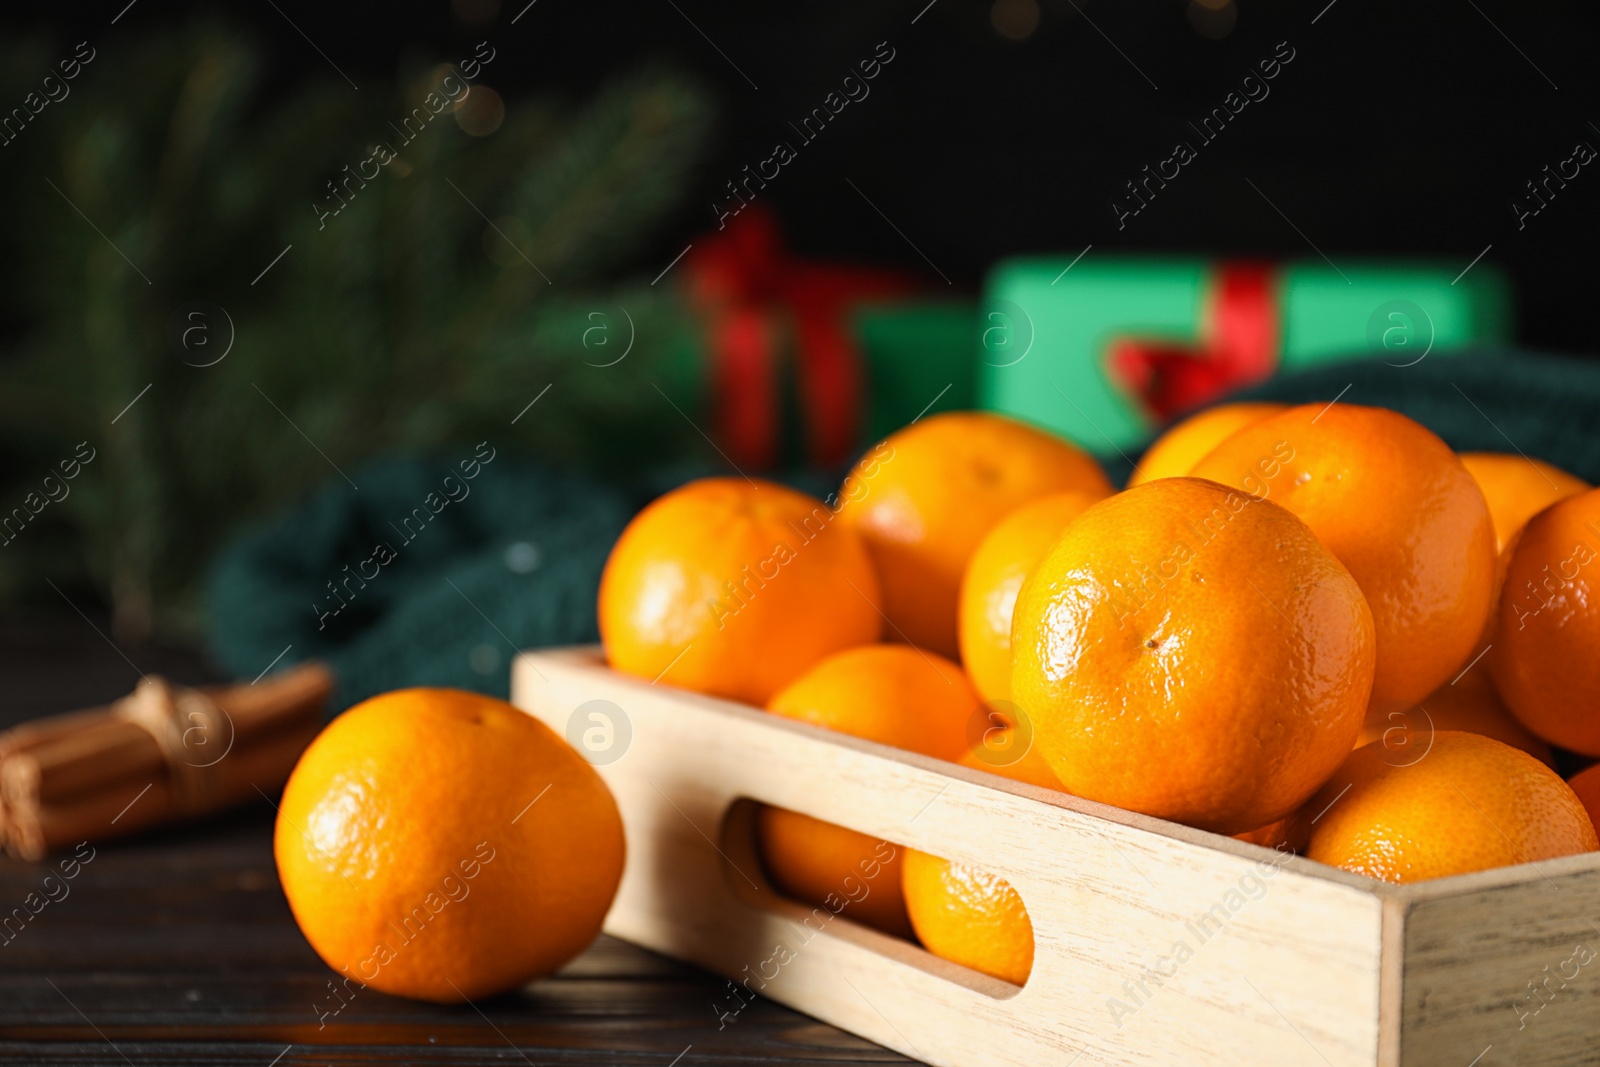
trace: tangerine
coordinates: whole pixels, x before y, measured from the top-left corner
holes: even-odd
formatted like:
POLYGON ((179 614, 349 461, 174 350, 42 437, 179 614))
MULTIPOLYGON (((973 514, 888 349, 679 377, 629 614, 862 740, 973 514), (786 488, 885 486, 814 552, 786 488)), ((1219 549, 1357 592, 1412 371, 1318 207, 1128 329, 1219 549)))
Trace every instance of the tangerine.
POLYGON ((1165 430, 1145 451, 1128 483, 1128 487, 1163 478, 1189 475, 1197 463, 1231 435, 1246 426, 1288 409, 1287 404, 1264 402, 1239 402, 1218 405, 1189 416, 1165 430))
POLYGON ((1371 614, 1354 579, 1302 521, 1280 506, 1196 477, 1149 482, 1096 504, 1073 521, 1021 589, 1013 622, 1013 699, 1032 721, 1036 743, 1068 793, 1230 835, 1258 829, 1291 813, 1341 764, 1360 729, 1371 686, 1375 652, 1371 614))
POLYGON ((274 854, 289 908, 310 944, 332 969, 386 993, 439 1002, 470 1000, 507 990, 554 971, 593 941, 617 891, 624 860, 623 827, 614 799, 595 770, 544 724, 501 700, 458 690, 415 688, 379 695, 346 711, 321 732, 301 756, 285 787, 275 828, 274 854))
POLYGON ((1511 454, 1478 452, 1460 454, 1460 460, 1479 485, 1489 508, 1496 541, 1496 553, 1502 552, 1510 539, 1531 517, 1556 501, 1590 489, 1589 483, 1544 461, 1511 454))
MULTIPOLYGON (((1015 985, 1024 985, 1031 971, 1034 952, 1033 926, 1020 895, 1006 880, 981 869, 912 849, 905 849, 902 876, 906 906, 913 929, 926 948, 935 955, 1015 985)), ((983 753, 969 752, 958 763, 973 770, 985 770, 1047 789, 1060 789, 1060 783, 1032 748, 1011 764, 992 764, 983 753)))
POLYGON ((621 672, 760 706, 827 654, 878 640, 882 625, 877 577, 861 538, 819 499, 769 482, 735 478, 710 478, 692 482, 657 499, 630 522, 611 551, 602 575, 598 606, 599 629, 609 662, 621 672))
POLYGON ((959 640, 962 662, 980 696, 989 702, 1010 700, 1011 644, 1011 625, 1016 596, 1025 578, 1073 518, 1103 497, 1099 494, 1070 491, 1041 497, 1012 511, 990 530, 973 553, 961 582, 959 605, 959 640))
POLYGON ((880 576, 890 637, 954 657, 959 655, 957 615, 960 582, 971 554, 990 529, 1015 507, 1048 493, 1071 490, 1106 496, 1112 488, 1098 463, 1083 450, 1048 433, 1009 418, 981 412, 949 412, 922 419, 893 434, 859 461, 842 485, 840 517, 864 538, 880 576))
MULTIPOLYGON (((1527 521, 1550 504, 1589 489, 1588 483, 1545 462, 1518 455, 1494 453, 1463 453, 1460 458, 1479 485, 1489 506, 1496 536, 1497 565, 1492 605, 1499 605, 1508 558, 1505 549, 1527 521)), ((1497 625, 1497 611, 1492 608, 1479 642, 1485 648, 1494 642, 1497 625)))
POLYGON ((1600 488, 1557 501, 1526 522, 1507 549, 1506 573, 1497 616, 1497 638, 1487 657, 1497 691, 1518 720, 1536 735, 1553 744, 1590 756, 1600 756, 1600 717, 1593 712, 1600 695, 1600 610, 1600 574, 1595 546, 1600 545, 1600 488))
POLYGON ((1600 845, 1593 825, 1578 796, 1554 771, 1524 752, 1479 734, 1448 731, 1437 733, 1425 758, 1396 766, 1380 741, 1357 749, 1305 807, 1310 816, 1309 858, 1387 882, 1405 883, 1593 851, 1600 845))
POLYGON ((1481 734, 1526 752, 1553 768, 1554 757, 1549 745, 1526 729, 1508 710, 1495 692, 1486 667, 1478 664, 1413 707, 1372 704, 1356 744, 1358 748, 1376 741, 1382 741, 1396 762, 1404 761, 1409 753, 1419 759, 1439 731, 1447 730, 1481 734))
POLYGON ((1193 473, 1272 501, 1301 517, 1357 580, 1372 611, 1377 641, 1377 665, 1371 698, 1378 703, 1414 704, 1450 680, 1473 653, 1490 610, 1495 570, 1493 530, 1487 506, 1476 482, 1445 443, 1419 423, 1390 410, 1343 404, 1299 406, 1239 430, 1196 466, 1193 473))
POLYGON ((1570 779, 1569 784, 1590 816, 1591 822, 1600 828, 1600 763, 1586 769, 1570 779))
POLYGON ((904 851, 893 843, 784 808, 760 806, 756 823, 762 866, 769 879, 783 895, 821 907, 891 935, 909 939, 913 934, 901 886, 904 851))
MULTIPOLYGON (((848 650, 828 657, 771 699, 768 712, 945 760, 956 760, 966 751, 968 730, 983 711, 960 666, 941 657, 910 646, 883 644, 848 650)), ((777 888, 792 898, 830 907, 829 898, 848 899, 851 917, 889 933, 910 937, 911 930, 900 885, 901 853, 896 845, 807 815, 765 806, 758 815, 758 837, 764 869, 777 888), (849 880, 871 880, 868 891, 857 901, 849 880)))

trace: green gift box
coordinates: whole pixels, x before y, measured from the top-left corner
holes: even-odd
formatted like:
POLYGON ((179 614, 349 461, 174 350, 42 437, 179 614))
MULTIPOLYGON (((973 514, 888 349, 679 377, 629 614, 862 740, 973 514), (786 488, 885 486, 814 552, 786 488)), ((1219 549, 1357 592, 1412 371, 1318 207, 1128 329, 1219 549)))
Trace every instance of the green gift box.
POLYGON ((1510 298, 1503 276, 1484 263, 1465 273, 1435 264, 1392 262, 1347 263, 1340 268, 1318 260, 1266 265, 1186 258, 1092 256, 1087 258, 1018 258, 998 264, 989 277, 977 324, 976 397, 979 406, 1027 419, 1100 452, 1135 447, 1176 415, 1281 372, 1355 358, 1381 359, 1398 369, 1466 347, 1508 340, 1510 298))
POLYGON ((919 417, 941 411, 969 409, 975 406, 979 309, 975 301, 912 299, 864 306, 855 315, 852 329, 863 353, 866 394, 863 441, 879 441, 919 417))

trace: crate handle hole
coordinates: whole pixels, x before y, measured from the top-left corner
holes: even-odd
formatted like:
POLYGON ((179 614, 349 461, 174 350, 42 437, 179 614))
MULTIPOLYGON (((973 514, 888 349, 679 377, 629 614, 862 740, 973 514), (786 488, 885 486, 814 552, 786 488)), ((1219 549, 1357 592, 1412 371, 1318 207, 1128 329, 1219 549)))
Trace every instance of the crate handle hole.
POLYGON ((722 874, 730 893, 749 906, 787 919, 800 943, 790 947, 798 955, 812 936, 839 937, 996 1000, 1011 999, 1022 987, 930 953, 916 940, 902 906, 888 903, 900 900, 901 857, 906 847, 860 835, 859 849, 849 849, 839 832, 855 833, 805 815, 740 796, 727 809, 719 831, 722 874), (839 856, 862 854, 853 871, 836 877, 822 876, 801 857, 824 850, 831 843, 839 846, 839 856), (791 846, 785 855, 764 856, 763 827, 769 840, 778 839, 791 846))

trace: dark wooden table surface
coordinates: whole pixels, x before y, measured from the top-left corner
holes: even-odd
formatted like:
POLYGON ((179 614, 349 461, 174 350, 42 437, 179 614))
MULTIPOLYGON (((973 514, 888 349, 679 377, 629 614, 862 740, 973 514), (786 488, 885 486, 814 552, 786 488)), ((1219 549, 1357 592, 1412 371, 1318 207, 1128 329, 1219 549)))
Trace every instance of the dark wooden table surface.
MULTIPOLYGON (((70 882, 43 883, 56 866, 0 859, 0 918, 13 912, 32 891, 54 896, 37 914, 0 934, 0 1063, 303 1065, 406 1063, 576 1065, 842 1065, 910 1063, 893 1052, 760 999, 722 1030, 713 1007, 723 983, 709 974, 604 936, 560 973, 506 996, 462 1006, 423 1005, 362 989, 333 1015, 332 975, 298 933, 278 884, 271 851, 272 811, 265 803, 182 829, 100 846, 70 882)), ((216 677, 198 655, 149 646, 115 648, 82 617, 67 615, 0 619, 0 725, 111 699, 131 689, 141 670, 195 683, 216 677)))

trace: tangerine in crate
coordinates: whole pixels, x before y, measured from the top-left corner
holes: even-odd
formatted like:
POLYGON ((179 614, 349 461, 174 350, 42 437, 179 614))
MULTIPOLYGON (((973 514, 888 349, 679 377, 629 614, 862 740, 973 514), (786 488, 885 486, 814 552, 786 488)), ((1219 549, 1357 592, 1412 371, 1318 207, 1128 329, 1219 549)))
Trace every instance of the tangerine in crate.
POLYGON ((1310 823, 1308 856, 1314 860, 1388 882, 1404 883, 1543 861, 1600 849, 1592 822, 1579 797, 1554 771, 1523 751, 1481 735, 1454 731, 1437 732, 1427 750, 1399 759, 1379 741, 1357 749, 1307 805, 1306 821, 1310 823))
POLYGON ((1589 483, 1546 462, 1513 453, 1461 453, 1460 460, 1477 482, 1489 507, 1496 540, 1496 552, 1502 552, 1511 538, 1529 519, 1557 501, 1590 489, 1589 483))
MULTIPOLYGON (((756 992, 941 1067, 1021 1067, 1074 1060, 1232 1067, 1239 1062, 1391 1067, 1484 1061, 1582 1065, 1594 1057, 1583 997, 1539 1001, 1529 978, 1550 971, 1553 946, 1588 940, 1600 905, 1600 855, 1583 798, 1549 769, 1546 742, 1575 737, 1600 688, 1587 672, 1586 565, 1543 562, 1596 508, 1587 493, 1555 503, 1529 520, 1505 558, 1553 620, 1546 641, 1575 662, 1555 671, 1526 641, 1510 640, 1477 665, 1496 586, 1494 480, 1483 486, 1436 436, 1395 412, 1330 405, 1207 419, 1172 437, 1173 463, 1196 476, 1153 479, 1114 496, 1049 436, 986 416, 939 417, 888 438, 847 479, 836 530, 853 529, 878 580, 891 645, 811 650, 759 703, 725 698, 758 643, 702 672, 608 668, 592 649, 525 655, 513 677, 518 701, 558 730, 599 699, 632 721, 625 757, 601 761, 634 844, 606 930, 728 976, 733 1018, 756 992), (956 578, 985 572, 986 538, 999 546, 993 571, 1018 587, 1007 632, 992 626, 963 666, 992 701, 902 674, 918 662, 960 679, 955 663, 934 657, 960 634, 956 578), (1059 492, 1104 497, 1010 538, 1005 518, 1059 492), (1000 767, 979 746, 993 735, 1037 765, 1000 767), (1017 457, 995 444, 1019 429, 1017 457)), ((768 645, 802 635, 813 614, 768 619, 768 645)), ((721 536, 711 521, 694 527, 701 541, 721 536)), ((1500 622, 1527 622, 1500 600, 1500 622)))
MULTIPOLYGON (((904 854, 902 873, 905 901, 912 928, 923 945, 933 954, 1012 984, 1024 985, 1033 967, 1034 931, 1025 905, 1015 888, 995 874, 913 849, 904 854)), ((1060 789, 1060 783, 1033 747, 1014 757, 996 756, 1011 747, 1008 739, 966 753, 957 763, 966 768, 989 772, 1049 789, 1060 789)))
MULTIPOLYGON (((937 655, 905 645, 869 645, 826 658, 770 701, 769 713, 942 759, 955 760, 964 752, 970 722, 982 714, 977 697, 959 666, 937 655)), ((852 916, 875 928, 909 937, 912 929, 901 889, 901 853, 890 843, 792 811, 766 806, 757 817, 762 865, 779 889, 798 899, 822 906, 840 897, 864 866, 874 872, 870 892, 852 903, 852 916)))
POLYGON ((1152 480, 1190 475, 1197 463, 1238 430, 1287 409, 1287 404, 1263 402, 1241 402, 1216 405, 1185 418, 1169 428, 1146 449, 1128 483, 1129 488, 1152 480))
POLYGON ((1041 497, 1012 511, 989 531, 970 558, 962 578, 959 603, 959 639, 962 661, 975 688, 987 702, 1001 702, 1010 700, 1011 632, 1016 598, 1024 581, 1070 521, 1104 496, 1094 493, 1071 491, 1041 497))
POLYGON ((1356 579, 1373 613, 1378 657, 1372 695, 1375 702, 1414 703, 1450 680, 1474 652, 1491 605, 1495 568, 1493 528, 1483 493, 1452 450, 1431 431, 1401 414, 1384 409, 1336 403, 1303 405, 1252 424, 1232 435, 1196 466, 1193 473, 1279 504, 1301 518, 1356 579))
POLYGON ((877 641, 882 628, 878 577, 861 539, 823 501, 773 483, 740 478, 710 478, 692 482, 655 500, 628 524, 609 556, 602 575, 598 607, 599 630, 612 665, 625 673, 760 705, 829 653, 877 641))
POLYGON ((864 538, 881 580, 890 639, 904 641, 953 658, 960 655, 957 618, 960 583, 972 553, 990 529, 1016 507, 1049 493, 1073 490, 1103 497, 1112 491, 1104 472, 1090 455, 1063 439, 1010 418, 979 412, 951 412, 933 415, 896 432, 862 458, 847 477, 840 492, 840 518, 864 538))
POLYGON ((1556 760, 1549 745, 1526 729, 1503 704, 1495 690, 1486 665, 1480 662, 1463 671, 1461 675, 1413 706, 1375 703, 1369 707, 1365 724, 1356 742, 1357 748, 1380 740, 1399 762, 1427 751, 1433 737, 1441 731, 1460 731, 1489 737, 1526 752, 1553 769, 1556 760))
POLYGON ((1497 690, 1514 715, 1531 731, 1552 744, 1589 756, 1600 756, 1600 716, 1595 713, 1600 684, 1600 579, 1600 490, 1589 490, 1551 504, 1525 524, 1508 547, 1505 578, 1498 611, 1497 639, 1487 658, 1497 690))
POLYGON ((1291 813, 1320 786, 1348 754, 1361 727, 1372 683, 1375 656, 1372 615, 1352 576, 1299 518, 1275 504, 1192 477, 1148 482, 1095 505, 1073 521, 1019 593, 1013 628, 1012 699, 1033 725, 1036 742, 1065 790, 1077 796, 1227 834, 1251 832, 1291 813))

